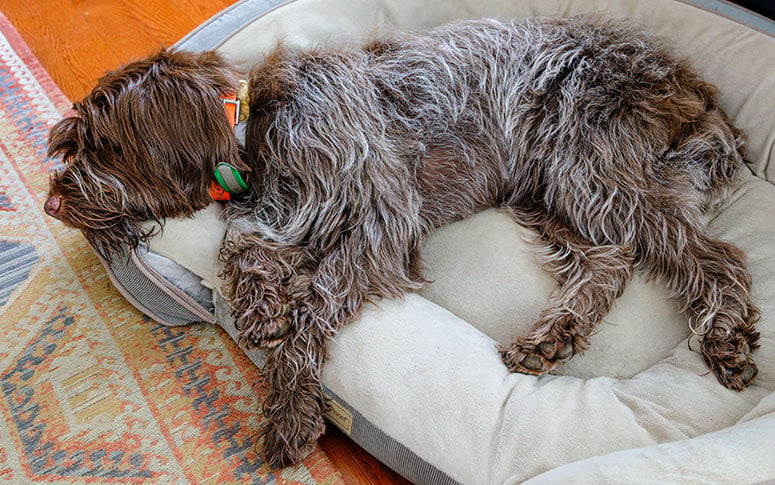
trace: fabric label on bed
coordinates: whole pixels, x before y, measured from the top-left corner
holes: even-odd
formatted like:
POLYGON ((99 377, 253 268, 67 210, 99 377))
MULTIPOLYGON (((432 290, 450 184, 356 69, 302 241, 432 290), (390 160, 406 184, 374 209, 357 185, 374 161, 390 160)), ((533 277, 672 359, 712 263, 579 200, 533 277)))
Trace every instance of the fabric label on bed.
POLYGON ((352 431, 352 426, 353 418, 352 413, 337 401, 329 396, 328 402, 329 406, 325 414, 328 419, 342 429, 346 434, 350 435, 352 431))

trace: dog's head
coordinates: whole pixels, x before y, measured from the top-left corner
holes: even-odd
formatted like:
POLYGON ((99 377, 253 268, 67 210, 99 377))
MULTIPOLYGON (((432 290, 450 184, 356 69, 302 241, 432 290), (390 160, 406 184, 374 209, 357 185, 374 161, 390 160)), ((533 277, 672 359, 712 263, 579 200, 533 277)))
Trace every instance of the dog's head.
POLYGON ((141 232, 144 221, 189 215, 211 203, 208 191, 216 163, 227 162, 240 169, 248 170, 239 160, 238 146, 220 97, 236 91, 238 82, 235 70, 213 52, 197 54, 187 52, 165 50, 150 58, 132 63, 103 77, 91 93, 74 106, 75 115, 62 120, 51 129, 48 141, 48 156, 63 156, 64 169, 51 176, 49 196, 43 207, 47 213, 72 227, 82 230, 86 237, 103 255, 122 250, 124 246, 134 247, 148 235, 141 232))

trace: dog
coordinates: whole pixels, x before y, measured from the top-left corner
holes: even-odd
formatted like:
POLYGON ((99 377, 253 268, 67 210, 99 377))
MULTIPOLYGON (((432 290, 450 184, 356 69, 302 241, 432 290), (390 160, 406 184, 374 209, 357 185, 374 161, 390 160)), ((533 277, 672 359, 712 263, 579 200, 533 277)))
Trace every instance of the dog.
POLYGON ((758 373, 752 356, 760 336, 754 328, 760 314, 750 298, 751 280, 741 249, 707 236, 702 216, 720 206, 743 174, 743 136, 720 108, 716 91, 654 35, 625 22, 600 22, 584 18, 532 18, 518 23, 482 19, 450 24, 422 33, 380 32, 361 45, 296 49, 280 43, 248 72, 244 143, 239 141, 222 99, 237 92, 240 73, 218 54, 166 50, 105 75, 88 97, 74 105, 75 113, 51 128, 48 155, 63 157, 64 169, 52 175, 45 212, 81 231, 99 252, 108 255, 136 246, 151 236, 142 230, 143 221, 189 216, 211 203, 209 188, 215 175, 232 199, 224 212, 229 226, 221 254, 224 292, 236 322, 239 345, 266 349, 265 452, 272 466, 287 466, 304 458, 323 431, 326 403, 319 380, 328 342, 342 325, 355 319, 366 302, 399 297, 424 285, 419 250, 424 237, 433 229, 490 207, 499 206, 537 233, 536 249, 558 286, 528 334, 498 350, 510 371, 541 375, 585 349, 596 324, 605 316, 636 270, 662 280, 690 318, 705 362, 721 384, 736 391, 745 388, 758 373))

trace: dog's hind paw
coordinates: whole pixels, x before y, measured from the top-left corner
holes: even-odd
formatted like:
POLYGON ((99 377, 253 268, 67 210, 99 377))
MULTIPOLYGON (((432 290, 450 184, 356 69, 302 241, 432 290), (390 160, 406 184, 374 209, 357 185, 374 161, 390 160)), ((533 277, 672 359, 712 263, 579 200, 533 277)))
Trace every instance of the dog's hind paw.
POLYGON ((545 340, 537 344, 531 344, 519 339, 508 349, 500 349, 501 356, 508 369, 512 372, 533 375, 541 375, 549 372, 556 366, 572 357, 574 353, 573 347, 570 341, 557 341, 545 340))
POLYGON ((758 373, 758 368, 752 358, 753 351, 758 347, 757 343, 759 336, 758 332, 745 332, 738 329, 729 333, 711 330, 704 338, 701 345, 701 353, 706 363, 722 385, 732 390, 741 391, 751 383, 758 373))

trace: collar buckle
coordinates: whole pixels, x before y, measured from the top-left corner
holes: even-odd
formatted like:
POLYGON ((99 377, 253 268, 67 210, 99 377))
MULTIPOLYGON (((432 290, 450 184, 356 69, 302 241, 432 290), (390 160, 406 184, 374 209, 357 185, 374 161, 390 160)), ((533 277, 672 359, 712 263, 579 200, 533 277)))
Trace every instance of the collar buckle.
POLYGON ((240 123, 239 116, 241 102, 236 95, 229 96, 221 98, 228 118, 232 126, 236 127, 240 123))
POLYGON ((248 118, 249 114, 249 105, 248 84, 246 80, 239 80, 239 88, 236 93, 226 96, 221 98, 228 117, 231 124, 235 127, 241 123, 245 122, 248 118))

